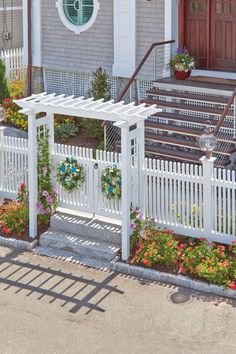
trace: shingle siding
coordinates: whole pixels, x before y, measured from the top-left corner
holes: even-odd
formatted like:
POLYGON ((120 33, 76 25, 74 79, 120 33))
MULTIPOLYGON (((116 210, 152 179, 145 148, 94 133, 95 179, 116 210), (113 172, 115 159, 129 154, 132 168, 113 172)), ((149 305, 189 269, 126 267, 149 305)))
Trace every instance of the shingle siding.
MULTIPOLYGON (((96 20, 92 27, 88 30, 79 34, 75 34, 64 26, 60 18, 54 1, 43 0, 42 39, 42 62, 44 67, 62 69, 90 72, 101 66, 110 74, 112 73, 113 57, 114 53, 113 32, 113 0, 100 0, 100 9, 96 20)), ((137 62, 138 64, 146 51, 153 42, 164 39, 164 0, 156 0, 148 2, 145 0, 137 0, 137 62)), ((154 68, 153 56, 145 66, 141 73, 140 77, 147 80, 152 80, 154 68)), ((162 63, 160 62, 157 67, 158 72, 162 72, 162 63)))
MULTIPOLYGON (((6 26, 4 29, 4 20, 5 18, 4 11, 0 11, 0 49, 5 49, 21 47, 23 46, 23 10, 18 9, 20 10, 15 10, 11 11, 11 10, 6 11, 6 26), (12 39, 7 41, 4 41, 2 37, 3 32, 6 28, 9 32, 12 32, 12 39)), ((12 2, 11 0, 6 0, 5 2, 5 6, 7 7, 11 7, 12 3, 13 3, 13 7, 21 7, 22 5, 22 0, 15 0, 12 2)), ((0 0, 0 9, 4 8, 3 7, 3 1, 0 0)))
MULTIPOLYGON (((152 43, 162 41, 164 40, 164 0, 146 1, 148 0, 137 0, 137 64, 139 63, 149 48, 152 43)), ((140 73, 139 78, 147 80, 153 80, 155 71, 154 52, 147 61, 140 73)), ((156 76, 161 76, 163 68, 163 48, 159 48, 156 57, 156 76)))
POLYGON ((64 26, 60 18, 54 1, 43 0, 43 37, 42 41, 43 45, 42 50, 43 59, 42 57, 43 66, 48 67, 76 70, 87 72, 94 70, 99 66, 101 66, 111 74, 113 59, 113 0, 104 0, 100 1, 100 9, 96 20, 92 27, 88 30, 79 34, 75 34, 64 26))

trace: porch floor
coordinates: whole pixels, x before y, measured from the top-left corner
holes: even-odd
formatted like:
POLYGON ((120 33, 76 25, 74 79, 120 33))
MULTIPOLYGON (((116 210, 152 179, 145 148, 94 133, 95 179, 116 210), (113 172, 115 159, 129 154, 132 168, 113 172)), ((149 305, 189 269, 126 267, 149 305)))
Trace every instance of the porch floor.
POLYGON ((177 79, 173 76, 171 77, 164 78, 157 80, 154 81, 154 82, 166 84, 177 85, 192 87, 206 88, 209 89, 217 89, 229 91, 233 91, 236 86, 234 83, 235 81, 236 80, 224 79, 226 83, 228 80, 228 84, 224 84, 220 83, 222 79, 219 79, 219 83, 204 82, 193 80, 190 78, 186 80, 181 80, 177 79))

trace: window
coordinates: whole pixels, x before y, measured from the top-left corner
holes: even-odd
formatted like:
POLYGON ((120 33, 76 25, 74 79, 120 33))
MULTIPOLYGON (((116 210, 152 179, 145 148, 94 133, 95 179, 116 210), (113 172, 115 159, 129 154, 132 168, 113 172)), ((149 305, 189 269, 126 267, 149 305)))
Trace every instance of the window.
POLYGON ((99 5, 98 0, 57 0, 56 5, 58 9, 59 15, 62 21, 67 28, 75 32, 75 33, 79 33, 84 31, 91 27, 95 20, 99 9, 99 5))

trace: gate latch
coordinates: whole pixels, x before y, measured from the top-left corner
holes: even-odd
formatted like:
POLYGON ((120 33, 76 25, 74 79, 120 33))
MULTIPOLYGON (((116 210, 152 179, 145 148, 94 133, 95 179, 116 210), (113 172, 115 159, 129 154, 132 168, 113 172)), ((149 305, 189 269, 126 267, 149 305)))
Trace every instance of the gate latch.
POLYGON ((98 169, 98 163, 95 163, 94 165, 94 169, 98 169))

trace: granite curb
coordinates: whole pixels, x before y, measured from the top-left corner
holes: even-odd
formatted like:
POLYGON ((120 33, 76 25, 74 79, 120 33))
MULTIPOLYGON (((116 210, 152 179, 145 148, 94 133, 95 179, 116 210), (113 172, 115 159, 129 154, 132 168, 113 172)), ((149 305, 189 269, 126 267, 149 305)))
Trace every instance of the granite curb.
POLYGON ((230 298, 231 299, 236 300, 236 290, 226 289, 222 286, 211 284, 205 283, 207 282, 197 280, 193 280, 185 276, 166 273, 160 272, 159 271, 145 268, 120 262, 113 263, 113 270, 123 274, 125 274, 139 278, 141 278, 152 281, 161 282, 167 283, 192 289, 193 290, 215 295, 222 297, 230 298))
POLYGON ((11 238, 9 238, 9 239, 2 236, 0 236, 0 246, 16 248, 16 249, 20 249, 28 251, 30 251, 36 247, 38 243, 38 240, 33 240, 32 242, 22 241, 24 240, 19 240, 11 238))
POLYGON ((207 283, 203 281, 190 279, 186 276, 160 272, 159 271, 125 263, 118 260, 117 257, 112 261, 108 262, 97 260, 93 260, 86 258, 77 256, 69 252, 54 250, 38 246, 38 240, 35 240, 30 243, 25 241, 12 239, 7 239, 1 236, 0 237, 0 246, 11 247, 34 252, 39 255, 58 258, 64 261, 75 262, 80 264, 86 266, 98 269, 104 269, 148 280, 158 282, 167 283, 191 289, 197 291, 231 299, 236 300, 236 291, 230 289, 226 289, 222 286, 207 283))

